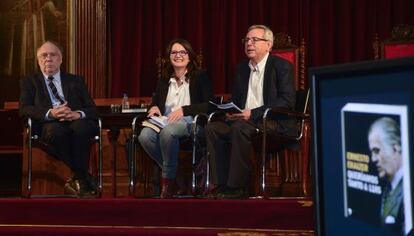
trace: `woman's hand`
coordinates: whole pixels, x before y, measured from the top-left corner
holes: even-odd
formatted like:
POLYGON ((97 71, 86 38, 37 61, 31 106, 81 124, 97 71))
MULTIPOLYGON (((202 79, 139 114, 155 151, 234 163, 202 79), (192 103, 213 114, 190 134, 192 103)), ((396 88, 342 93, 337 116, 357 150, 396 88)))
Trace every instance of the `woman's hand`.
POLYGON ((168 115, 168 121, 170 122, 174 122, 179 120, 184 116, 182 108, 180 106, 180 108, 172 112, 168 115))
POLYGON ((161 113, 159 108, 157 107, 159 106, 155 106, 151 107, 149 111, 148 112, 147 118, 148 117, 157 116, 161 116, 161 113))

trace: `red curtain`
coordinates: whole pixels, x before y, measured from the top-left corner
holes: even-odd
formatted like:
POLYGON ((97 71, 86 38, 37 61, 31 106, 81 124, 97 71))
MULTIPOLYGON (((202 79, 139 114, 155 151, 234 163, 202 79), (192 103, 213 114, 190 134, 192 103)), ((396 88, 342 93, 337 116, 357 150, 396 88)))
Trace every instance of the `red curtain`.
POLYGON ((233 72, 238 62, 245 58, 241 41, 250 25, 255 24, 266 24, 275 32, 286 32, 291 36, 294 43, 298 44, 303 37, 307 45, 307 56, 308 66, 317 66, 373 59, 372 41, 376 32, 381 39, 389 37, 392 27, 401 24, 414 24, 414 1, 408 0, 248 0, 108 0, 109 18, 111 43, 112 97, 120 97, 124 91, 131 96, 150 96, 154 90, 157 78, 156 58, 173 38, 180 37, 189 40, 196 52, 203 55, 203 65, 213 82, 215 93, 225 93, 231 90, 233 72))

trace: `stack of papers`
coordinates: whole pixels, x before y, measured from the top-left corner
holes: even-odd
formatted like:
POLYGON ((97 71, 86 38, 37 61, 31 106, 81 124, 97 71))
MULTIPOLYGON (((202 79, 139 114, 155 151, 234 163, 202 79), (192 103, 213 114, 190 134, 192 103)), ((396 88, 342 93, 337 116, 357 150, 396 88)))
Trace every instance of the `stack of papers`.
POLYGON ((150 122, 162 128, 163 128, 167 125, 168 125, 169 121, 168 123, 168 117, 164 116, 152 116, 151 118, 150 116, 149 122, 150 122))
POLYGON ((168 126, 168 117, 164 116, 159 116, 161 117, 155 116, 153 116, 149 118, 149 119, 142 122, 142 126, 147 127, 152 129, 158 133, 160 132, 162 128, 164 128, 167 124, 168 126))
POLYGON ((210 104, 214 105, 217 109, 227 113, 240 113, 244 111, 241 109, 236 105, 233 102, 221 104, 217 104, 209 100, 210 104))

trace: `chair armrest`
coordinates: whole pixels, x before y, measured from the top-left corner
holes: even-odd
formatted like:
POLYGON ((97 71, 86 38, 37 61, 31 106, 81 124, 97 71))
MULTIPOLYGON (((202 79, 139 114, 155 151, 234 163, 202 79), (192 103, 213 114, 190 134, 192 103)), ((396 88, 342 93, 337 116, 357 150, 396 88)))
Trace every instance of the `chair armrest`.
POLYGON ((137 140, 138 136, 137 130, 140 124, 139 121, 141 121, 141 117, 139 115, 134 117, 131 125, 132 127, 132 140, 135 142, 137 140))
POLYGON ((102 137, 102 121, 100 117, 99 116, 97 120, 98 122, 98 135, 95 135, 94 139, 96 140, 94 141, 99 141, 102 137))
POLYGON ((27 134, 27 138, 31 139, 32 140, 36 140, 40 137, 37 134, 33 134, 33 122, 31 118, 29 117, 28 116, 26 123, 27 134))
POLYGON ((191 132, 194 139, 196 138, 196 135, 198 131, 198 126, 204 127, 207 124, 208 120, 208 115, 204 113, 199 113, 194 117, 191 128, 191 132))
POLYGON ((225 113, 221 111, 216 111, 211 113, 210 113, 208 117, 208 122, 212 122, 216 121, 225 120, 225 113))
POLYGON ((263 115, 263 119, 283 119, 289 118, 302 119, 306 119, 310 118, 310 114, 306 113, 299 112, 291 110, 284 108, 267 108, 264 113, 263 115))
POLYGON ((198 114, 194 117, 193 124, 196 124, 202 126, 200 127, 204 127, 207 124, 209 116, 207 114, 203 113, 200 113, 198 114))

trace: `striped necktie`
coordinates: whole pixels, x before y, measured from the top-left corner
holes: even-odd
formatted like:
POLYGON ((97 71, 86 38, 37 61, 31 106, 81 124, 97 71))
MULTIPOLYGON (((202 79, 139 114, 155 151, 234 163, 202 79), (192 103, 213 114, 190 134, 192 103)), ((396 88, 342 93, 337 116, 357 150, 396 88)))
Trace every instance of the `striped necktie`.
POLYGON ((53 95, 60 103, 61 104, 65 103, 64 102, 64 101, 58 93, 57 89, 53 82, 54 77, 53 76, 49 76, 48 79, 48 84, 51 90, 53 95))

